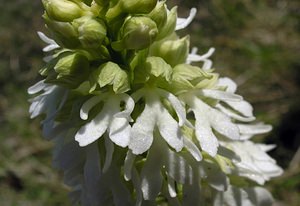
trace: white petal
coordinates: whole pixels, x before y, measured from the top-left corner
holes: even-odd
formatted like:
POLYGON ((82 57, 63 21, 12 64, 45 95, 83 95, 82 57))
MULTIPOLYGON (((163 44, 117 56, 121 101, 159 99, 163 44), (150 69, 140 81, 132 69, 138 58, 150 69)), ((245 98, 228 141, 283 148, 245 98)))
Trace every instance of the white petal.
POLYGON ((128 118, 132 112, 134 108, 135 104, 134 100, 129 95, 125 94, 121 94, 120 96, 121 100, 123 100, 125 103, 125 107, 124 111, 118 113, 114 115, 115 118, 119 117, 128 118))
POLYGON ((173 119, 173 118, 165 108, 160 104, 155 107, 157 114, 157 124, 159 131, 161 135, 171 147, 173 147, 177 152, 181 150, 183 147, 183 141, 182 136, 179 125, 178 125, 177 121, 173 119))
POLYGON ((165 168, 168 174, 168 176, 172 177, 176 182, 184 184, 192 184, 193 180, 193 172, 191 167, 188 163, 183 157, 179 155, 179 153, 173 151, 164 145, 165 146, 161 148, 161 150, 165 150, 164 153, 165 159, 166 157, 165 164, 165 168))
MULTIPOLYGON (((97 195, 95 191, 97 191, 97 189, 101 176, 100 160, 98 148, 97 144, 90 144, 86 149, 86 161, 84 167, 84 178, 85 184, 88 190, 91 194, 89 195, 93 196, 97 195)), ((95 197, 92 198, 95 199, 95 197)))
POLYGON ((201 161, 202 159, 202 155, 200 151, 197 146, 193 143, 193 141, 186 137, 184 137, 183 140, 185 148, 187 149, 196 160, 197 161, 201 161))
POLYGON ((201 121, 205 122, 206 126, 204 127, 210 127, 210 125, 219 133, 231 139, 237 140, 240 138, 239 134, 239 130, 237 126, 231 122, 231 119, 222 113, 217 110, 210 107, 203 102, 199 99, 195 97, 195 104, 197 112, 201 113, 197 115, 201 115, 202 120, 201 121), (208 120, 210 124, 209 126, 208 124, 208 120), (202 118, 206 117, 205 118, 205 119, 202 118))
POLYGON ((126 181, 130 180, 131 178, 132 172, 134 161, 136 156, 129 150, 128 150, 124 163, 124 177, 126 181))
POLYGON ((30 115, 31 113, 30 118, 34 118, 41 114, 45 111, 46 107, 46 105, 45 107, 46 102, 45 98, 42 99, 38 101, 35 100, 38 98, 34 98, 32 104, 30 106, 29 111, 30 115))
POLYGON ((214 52, 215 50, 214 48, 210 48, 208 52, 203 55, 197 55, 196 53, 198 49, 194 47, 192 50, 191 54, 188 55, 187 61, 190 62, 196 62, 203 61, 210 57, 214 52))
POLYGON ((182 104, 177 97, 172 94, 165 91, 161 89, 159 89, 160 94, 168 100, 172 105, 178 117, 179 121, 179 126, 183 126, 186 121, 186 113, 185 109, 182 104))
POLYGON ((127 119, 125 118, 113 118, 109 126, 109 136, 112 141, 116 144, 122 147, 124 147, 128 146, 129 141, 130 137, 130 132, 131 128, 127 119))
POLYGON ((196 121, 195 124, 196 136, 200 144, 201 148, 205 151, 210 155, 214 157, 217 153, 218 148, 219 144, 217 139, 213 133, 211 128, 207 120, 203 114, 196 111, 194 111, 196 121))
POLYGON ((253 117, 253 107, 247 102, 243 100, 238 102, 236 101, 225 101, 229 106, 243 115, 247 117, 253 117))
POLYGON ((204 61, 203 67, 202 65, 202 69, 206 71, 211 69, 212 65, 212 61, 208 59, 202 61, 204 61))
POLYGON ((39 31, 37 33, 41 40, 48 44, 56 44, 56 42, 48 37, 43 33, 39 31))
POLYGON ((273 199, 272 195, 265 189, 260 187, 255 187, 251 188, 245 188, 245 190, 247 193, 249 198, 253 205, 258 206, 269 206, 273 205, 274 200, 273 199))
POLYGON ((227 101, 238 101, 238 102, 242 100, 242 97, 238 95, 228 92, 226 92, 218 90, 206 89, 202 89, 204 90, 199 91, 199 95, 200 94, 207 97, 220 100, 227 101))
POLYGON ((105 151, 106 149, 105 162, 103 168, 103 173, 106 173, 109 168, 110 167, 113 156, 114 149, 114 145, 108 137, 106 135, 105 140, 105 151))
POLYGON ((43 89, 48 85, 43 82, 46 80, 42 80, 38 82, 32 86, 28 88, 28 94, 35 94, 43 90, 43 89))
POLYGON ((273 173, 275 177, 276 176, 277 176, 283 173, 282 169, 272 162, 268 161, 257 161, 256 163, 255 161, 255 165, 264 173, 267 173, 272 176, 274 176, 272 175, 273 173))
POLYGON ((104 107, 102 111, 92 120, 80 128, 78 132, 77 132, 75 136, 75 140, 78 141, 80 146, 85 146, 95 141, 103 135, 107 128, 111 117, 112 115, 110 109, 111 108, 105 107, 107 108, 104 107))
POLYGON ((162 182, 161 167, 162 167, 163 159, 164 155, 163 157, 162 151, 158 150, 156 151, 154 147, 152 147, 150 152, 148 154, 147 159, 142 170, 141 175, 141 187, 143 194, 144 199, 147 200, 154 200, 157 196, 161 190, 162 182))
POLYGON ((167 177, 168 185, 168 190, 170 197, 176 197, 177 195, 175 186, 175 182, 174 179, 173 179, 169 176, 167 177))
POLYGON ((91 98, 85 102, 82 106, 80 110, 80 118, 83 120, 87 120, 88 118, 88 113, 94 106, 100 102, 103 98, 102 96, 95 96, 91 98))
POLYGON ((211 109, 213 110, 209 112, 209 116, 208 117, 210 120, 211 125, 216 131, 230 139, 237 140, 239 140, 240 139, 239 130, 236 124, 232 123, 230 118, 218 111, 214 109, 211 109))
POLYGON ((60 46, 56 44, 51 44, 43 48, 43 52, 49 52, 58 48, 60 48, 60 46))
POLYGON ((240 133, 245 134, 261 134, 266 133, 272 130, 272 126, 271 125, 257 124, 250 125, 242 124, 237 124, 238 127, 240 131, 240 133))
POLYGON ((229 78, 225 77, 223 78, 219 78, 217 85, 220 86, 225 86, 227 87, 226 91, 228 92, 235 93, 237 88, 237 86, 235 82, 229 78))
POLYGON ((197 10, 195 9, 197 8, 192 8, 190 11, 190 13, 188 17, 189 18, 184 19, 186 18, 177 18, 176 26, 175 30, 178 30, 183 29, 189 25, 192 21, 196 15, 197 10))
POLYGON ((150 147, 153 141, 153 132, 155 124, 155 115, 156 111, 152 111, 154 110, 147 104, 146 103, 144 110, 137 119, 135 123, 132 127, 130 137, 129 148, 132 150, 133 154, 141 154, 148 150, 150 147))
POLYGON ((276 149, 276 145, 274 144, 267 145, 263 144, 257 144, 258 147, 265 152, 268 152, 274 149, 275 147, 276 149))
POLYGON ((255 117, 254 116, 250 117, 252 116, 248 117, 244 117, 236 113, 225 107, 220 104, 217 104, 216 107, 217 108, 222 112, 228 116, 234 119, 245 122, 250 122, 255 120, 255 117))

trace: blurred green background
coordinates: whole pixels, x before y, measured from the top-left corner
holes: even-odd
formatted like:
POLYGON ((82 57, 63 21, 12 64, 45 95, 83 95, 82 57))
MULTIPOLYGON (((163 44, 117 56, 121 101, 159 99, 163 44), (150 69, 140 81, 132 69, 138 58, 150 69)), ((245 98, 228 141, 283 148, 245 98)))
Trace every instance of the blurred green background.
MULTIPOLYGON (((272 192, 277 201, 275 205, 300 206, 300 200, 300 124, 300 2, 296 0, 233 0, 229 1, 221 0, 214 0, 208 1, 202 0, 174 1, 168 0, 169 5, 179 5, 180 16, 186 16, 189 12, 188 8, 194 7, 198 9, 197 17, 186 31, 180 31, 180 35, 190 34, 192 45, 199 47, 199 53, 204 53, 211 47, 215 47, 216 51, 212 58, 216 71, 235 80, 239 86, 238 93, 242 95, 254 106, 257 119, 273 125, 274 129, 269 135, 256 137, 257 142, 277 143, 277 148, 270 153, 285 170, 284 175, 271 181, 266 185, 272 192)), ((40 1, 20 0, 0 1, 0 142, 0 206, 12 206, 69 205, 67 194, 68 189, 62 183, 61 173, 51 167, 51 143, 42 139, 39 123, 40 119, 30 120, 28 112, 29 105, 26 91, 29 86, 39 80, 38 71, 43 64, 42 60, 43 54, 41 50, 44 45, 37 36, 36 31, 42 31, 46 33, 41 16, 43 12, 40 1)))

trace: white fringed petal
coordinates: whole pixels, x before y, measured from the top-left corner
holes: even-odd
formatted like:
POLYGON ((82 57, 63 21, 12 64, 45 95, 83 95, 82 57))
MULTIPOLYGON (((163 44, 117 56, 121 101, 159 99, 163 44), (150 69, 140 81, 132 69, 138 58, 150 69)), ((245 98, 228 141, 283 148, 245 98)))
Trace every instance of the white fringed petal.
POLYGON ((232 108, 246 117, 253 117, 253 107, 247 102, 243 100, 238 102, 234 101, 225 101, 226 103, 227 104, 232 108))
POLYGON ((162 105, 157 105, 156 109, 155 107, 157 114, 157 124, 159 131, 161 135, 171 147, 172 147, 178 152, 182 149, 183 145, 182 134, 181 136, 180 128, 178 124, 169 113, 162 105))
POLYGON ((209 124, 209 123, 205 117, 205 113, 197 112, 199 111, 194 111, 195 116, 196 120, 195 124, 196 136, 200 144, 202 149, 208 153, 210 155, 214 157, 217 153, 218 148, 219 144, 217 139, 213 133, 210 125, 209 124))
POLYGON ((192 21, 196 15, 197 11, 197 9, 196 8, 192 8, 190 11, 190 13, 188 17, 189 18, 177 18, 176 26, 175 30, 180 30, 186 28, 192 21))
POLYGON ((29 95, 35 94, 43 90, 47 87, 47 84, 43 83, 46 81, 44 80, 42 80, 38 82, 32 86, 28 88, 28 91, 27 89, 29 95))
POLYGON ((238 127, 240 131, 240 133, 244 134, 248 134, 253 135, 266 133, 271 131, 272 130, 272 126, 271 125, 259 124, 251 124, 253 125, 247 124, 237 124, 238 127))
POLYGON ((157 90, 160 92, 162 96, 166 98, 172 105, 174 109, 175 110, 179 120, 179 126, 183 126, 186 121, 186 114, 185 109, 182 104, 177 97, 172 94, 165 91, 161 89, 157 90))
POLYGON ((225 101, 231 101, 238 102, 242 100, 242 97, 238 95, 229 92, 219 91, 221 90, 206 89, 203 89, 197 93, 204 95, 202 96, 204 96, 215 99, 225 101))
POLYGON ((109 136, 112 141, 116 144, 122 147, 124 147, 128 146, 129 141, 130 137, 131 127, 129 124, 128 120, 125 118, 113 118, 109 126, 109 136))
POLYGON ((103 173, 106 173, 110 167, 111 165, 112 160, 114 151, 114 144, 110 141, 108 137, 105 137, 105 151, 106 149, 105 161, 103 167, 103 173))
POLYGON ((191 64, 193 62, 203 62, 203 64, 202 69, 206 71, 211 69, 212 65, 212 61, 209 59, 208 58, 213 54, 215 50, 214 48, 210 48, 208 52, 206 54, 202 55, 198 55, 197 53, 198 49, 195 47, 194 46, 191 52, 188 56, 186 62, 187 64, 191 64))
POLYGON ((130 114, 132 113, 132 112, 134 108, 135 104, 134 100, 130 96, 123 94, 121 94, 120 97, 121 100, 125 102, 125 107, 124 111, 122 111, 114 115, 115 118, 125 118, 130 119, 131 122, 130 114))
POLYGON ((195 103, 196 107, 200 112, 202 109, 202 116, 206 117, 205 121, 210 123, 211 127, 221 134, 227 137, 228 138, 235 140, 239 140, 240 136, 238 127, 233 123, 232 123, 230 118, 225 115, 217 110, 210 107, 203 102, 199 99, 195 98, 195 103))
POLYGON ((201 161, 202 159, 203 158, 201 153, 197 146, 193 143, 194 142, 187 137, 185 137, 183 138, 184 146, 191 154, 196 160, 197 161, 201 161))
POLYGON ((275 160, 271 158, 268 154, 267 155, 263 149, 262 151, 260 144, 257 145, 252 142, 248 141, 241 142, 229 142, 225 143, 226 147, 231 149, 242 159, 239 161, 233 161, 234 165, 238 168, 234 171, 240 176, 244 176, 262 185, 268 180, 273 177, 281 175, 283 171, 278 165, 277 167, 275 160))
POLYGON ((48 44, 50 44, 43 49, 44 52, 48 52, 58 48, 60 47, 56 42, 48 37, 43 33, 39 31, 38 33, 37 31, 37 33, 41 40, 48 44))
POLYGON ((82 106, 80 110, 80 118, 83 120, 87 120, 88 118, 88 114, 91 109, 103 99, 103 97, 99 96, 95 96, 91 98, 85 102, 82 106))
POLYGON ((81 127, 78 131, 75 136, 75 140, 78 142, 81 147, 86 146, 91 143, 95 141, 103 135, 107 128, 109 124, 112 113, 111 115, 111 111, 112 112, 110 108, 106 107, 92 120, 88 123, 81 127))
POLYGON ((154 115, 153 114, 153 110, 150 106, 146 104, 144 110, 137 119, 135 123, 132 127, 131 133, 130 136, 129 148, 131 149, 134 154, 141 154, 148 150, 150 147, 152 143, 153 139, 153 134, 155 123, 156 120, 154 115))
POLYGON ((136 156, 129 150, 128 150, 124 163, 124 177, 126 181, 127 181, 131 180, 133 167, 134 161, 136 156))
POLYGON ((221 78, 219 78, 217 85, 220 86, 224 86, 226 87, 226 91, 228 92, 235 93, 237 89, 237 86, 235 82, 229 78, 225 77, 221 78))
POLYGON ((225 107, 220 104, 217 104, 216 107, 217 108, 226 115, 234 119, 244 122, 250 122, 255 120, 255 117, 253 116, 248 117, 244 117, 240 115, 225 107))

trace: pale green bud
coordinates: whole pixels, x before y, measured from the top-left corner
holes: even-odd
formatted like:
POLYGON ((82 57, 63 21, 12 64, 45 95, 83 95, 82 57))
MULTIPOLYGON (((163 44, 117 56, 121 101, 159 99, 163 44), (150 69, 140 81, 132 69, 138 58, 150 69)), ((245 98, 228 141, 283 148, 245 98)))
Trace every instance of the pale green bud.
POLYGON ((79 53, 67 52, 63 52, 57 57, 51 61, 49 63, 41 72, 42 75, 46 75, 47 77, 45 82, 48 83, 55 84, 72 89, 76 88, 83 82, 88 78, 89 72, 89 63, 87 58, 83 55, 79 53))
POLYGON ((179 64, 173 68, 172 81, 172 85, 171 89, 177 93, 179 91, 183 92, 184 91, 195 88, 206 88, 211 85, 215 84, 218 78, 218 75, 211 73, 207 72, 196 66, 194 66, 187 64, 179 64))
POLYGON ((160 40, 170 35, 175 31, 177 18, 177 7, 175 7, 171 9, 171 10, 167 15, 167 20, 166 22, 159 32, 158 37, 157 35, 157 40, 160 40))
POLYGON ((88 60, 85 56, 79 53, 68 53, 70 52, 67 53, 62 55, 56 64, 54 68, 54 69, 58 74, 57 78, 61 78, 61 77, 69 75, 80 72, 85 73, 85 72, 83 71, 88 70, 88 64, 89 66, 88 60))
POLYGON ((112 62, 108 62, 104 64, 103 64, 96 70, 92 73, 93 77, 91 78, 96 80, 100 87, 104 87, 108 85, 112 85, 114 93, 122 93, 128 91, 130 88, 130 84, 129 77, 126 71, 125 71, 119 67, 119 65, 112 62))
POLYGON ((141 65, 138 66, 135 70, 134 82, 137 83, 144 83, 147 81, 153 76, 153 77, 162 79, 165 81, 169 82, 171 79, 172 71, 172 67, 163 60, 162 58, 158 57, 147 57, 146 61, 141 65))
POLYGON ((168 40, 161 42, 157 42, 151 47, 150 54, 153 56, 158 56, 162 58, 169 64, 172 66, 176 66, 178 64, 185 63, 189 50, 189 36, 184 37, 184 38, 176 40, 168 40))
POLYGON ((78 34, 77 30, 71 23, 67 22, 60 22, 49 19, 48 15, 46 14, 43 15, 46 24, 48 28, 52 31, 55 37, 55 39, 58 43, 63 45, 69 48, 76 48, 80 43, 78 39, 78 34))
POLYGON ((148 13, 152 11, 155 7, 157 3, 157 0, 120 0, 120 2, 119 3, 122 10, 127 13, 134 14, 148 13))
POLYGON ((164 26, 166 22, 168 17, 167 13, 166 4, 165 6, 165 1, 159 1, 156 6, 148 15, 156 24, 159 30, 164 26))
POLYGON ((89 16, 85 16, 74 20, 73 25, 77 27, 78 27, 79 40, 83 46, 83 47, 90 48, 98 48, 100 47, 102 42, 106 36, 106 28, 105 24, 102 20, 98 19, 89 16))
POLYGON ((46 11, 49 17, 54 20, 64 22, 69 22, 81 16, 83 13, 82 9, 75 3, 71 1, 67 0, 43 0, 43 4, 46 11))
POLYGON ((139 50, 144 49, 150 46, 154 41, 158 33, 158 30, 156 25, 154 21, 147 17, 132 17, 126 21, 125 22, 123 26, 123 31, 121 31, 121 40, 112 43, 112 46, 114 50, 119 51, 126 49, 139 50))

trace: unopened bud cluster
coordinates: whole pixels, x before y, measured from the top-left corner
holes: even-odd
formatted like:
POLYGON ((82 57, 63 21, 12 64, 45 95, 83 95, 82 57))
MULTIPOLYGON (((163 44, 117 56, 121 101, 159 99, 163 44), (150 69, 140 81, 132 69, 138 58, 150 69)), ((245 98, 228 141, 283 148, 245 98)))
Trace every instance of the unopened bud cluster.
MULTIPOLYGON (((93 1, 73 0, 43 0, 45 11, 43 16, 47 26, 53 35, 55 40, 62 49, 54 54, 54 58, 50 61, 46 67, 41 70, 41 74, 47 76, 46 82, 55 84, 74 89, 87 80, 96 78, 89 78, 91 74, 97 73, 96 70, 100 70, 108 62, 114 63, 119 66, 120 75, 126 73, 126 82, 123 82, 130 90, 128 82, 133 81, 134 77, 132 74, 138 62, 136 56, 147 56, 148 54, 163 58, 166 62, 172 66, 181 63, 185 63, 189 48, 189 41, 188 37, 180 39, 174 33, 177 18, 176 7, 169 11, 166 9, 165 1, 157 2, 157 0, 145 0, 141 1, 129 0, 108 1, 102 0, 93 1)), ((94 86, 94 81, 90 83, 94 86)))

